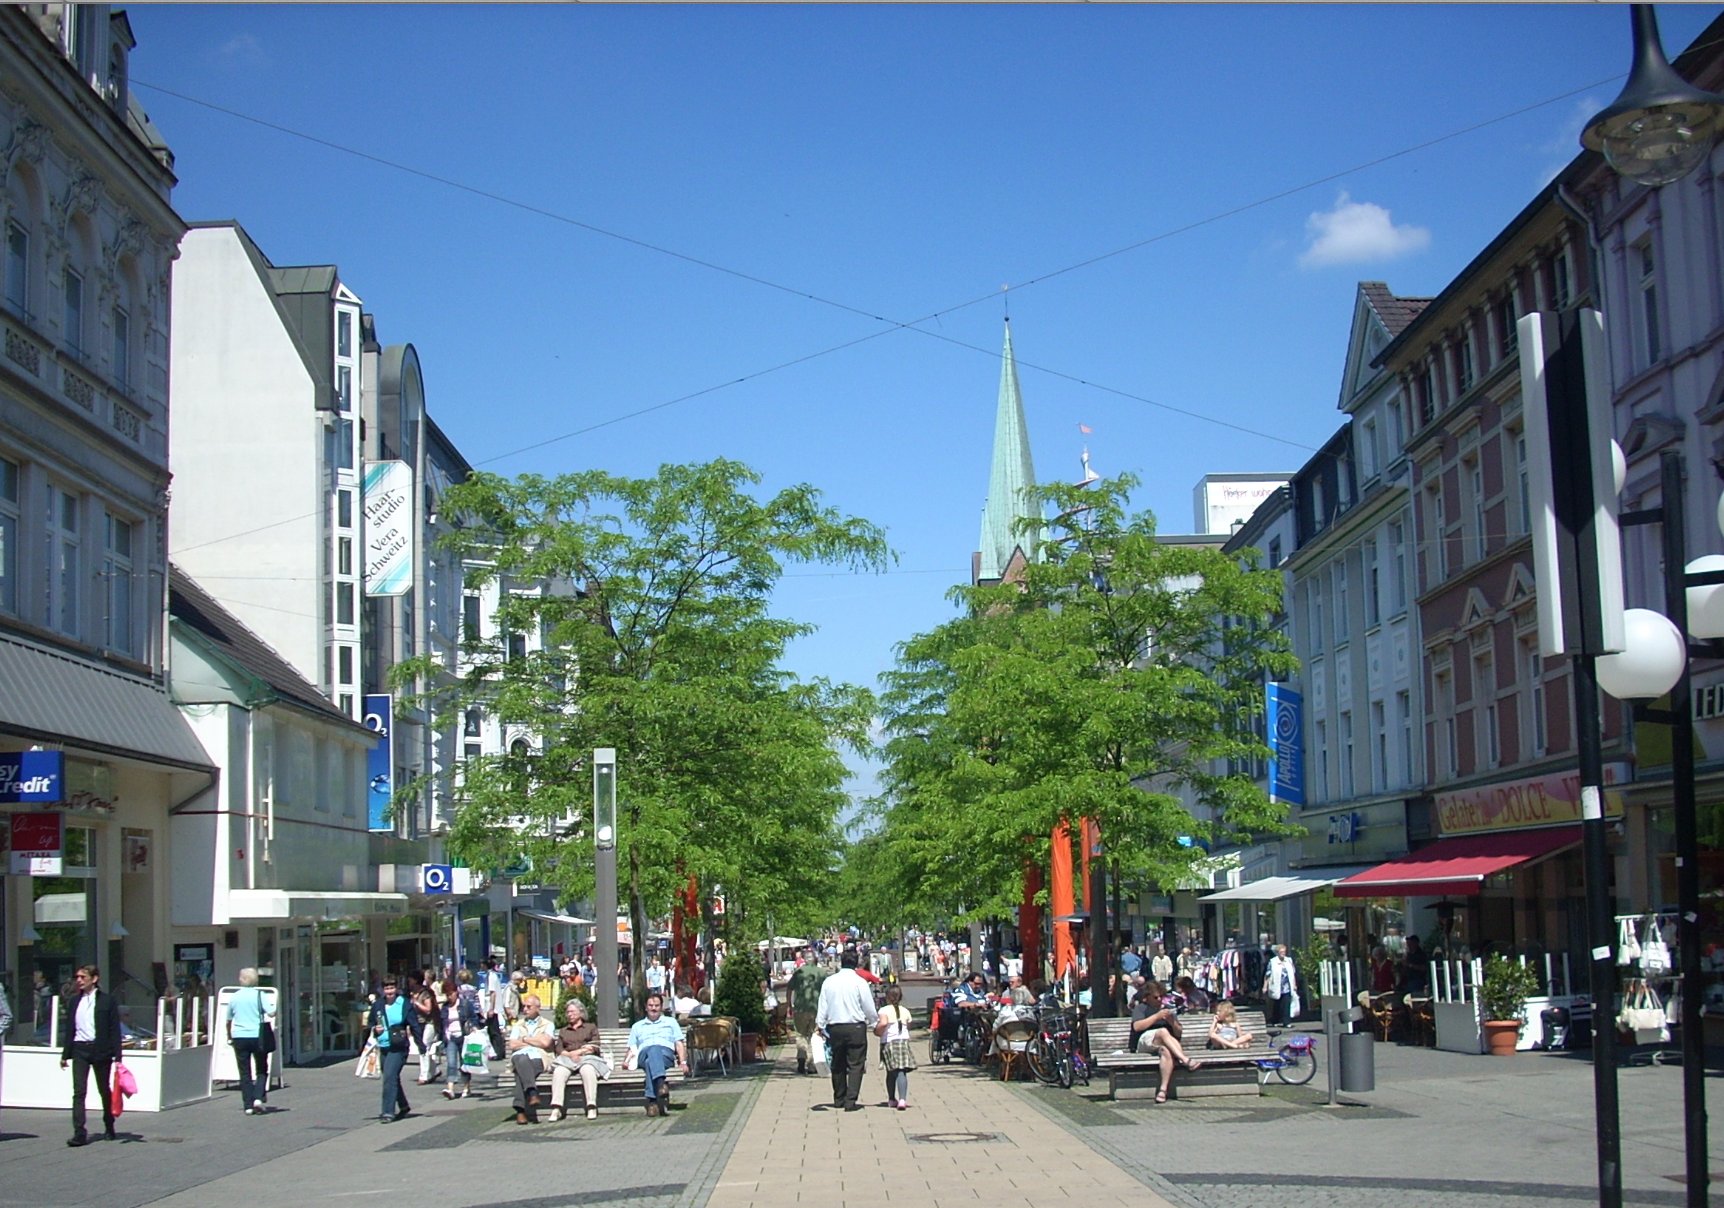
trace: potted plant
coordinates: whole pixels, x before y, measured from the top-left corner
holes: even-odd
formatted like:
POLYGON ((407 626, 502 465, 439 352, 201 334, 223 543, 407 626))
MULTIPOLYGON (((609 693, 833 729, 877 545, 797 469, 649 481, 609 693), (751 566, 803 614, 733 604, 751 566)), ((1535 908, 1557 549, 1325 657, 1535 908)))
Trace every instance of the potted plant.
POLYGON ((1487 958, 1478 990, 1487 1052, 1493 1055, 1511 1055, 1515 1051, 1521 1029, 1524 1025, 1524 1008, 1527 999, 1539 991, 1537 975, 1530 966, 1510 959, 1499 953, 1487 958))
POLYGON ((751 1060, 764 1055, 764 1038, 767 1020, 759 984, 762 970, 759 961, 752 958, 753 947, 744 947, 722 965, 713 999, 714 1015, 731 1017, 738 1021, 743 1059, 751 1060))

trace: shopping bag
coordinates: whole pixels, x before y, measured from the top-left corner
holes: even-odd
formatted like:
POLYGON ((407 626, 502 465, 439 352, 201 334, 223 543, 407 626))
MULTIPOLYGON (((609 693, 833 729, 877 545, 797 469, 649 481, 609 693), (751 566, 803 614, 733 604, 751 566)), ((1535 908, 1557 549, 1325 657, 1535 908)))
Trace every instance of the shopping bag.
POLYGON ((1643 981, 1636 981, 1625 994, 1623 1006, 1616 1017, 1619 1028, 1625 1033, 1632 1033, 1634 1044, 1654 1044, 1668 1041, 1669 1033, 1665 1010, 1661 998, 1643 981))
POLYGON ((811 1037, 810 1042, 811 1053, 815 1067, 823 1072, 830 1072, 830 1054, 829 1045, 826 1037, 817 1033, 811 1037))
POLYGON ((1658 975, 1670 971, 1672 965, 1670 952, 1654 917, 1648 916, 1645 927, 1646 939, 1641 948, 1640 965, 1642 973, 1649 975, 1658 975))
POLYGON ((374 1041, 368 1040, 360 1055, 354 1071, 355 1077, 368 1078, 375 1078, 380 1077, 380 1062, 378 1049, 374 1041))
POLYGON ((1641 950, 1637 935, 1635 920, 1624 917, 1619 924, 1619 938, 1617 956, 1617 964, 1621 966, 1630 965, 1641 958, 1641 950))
POLYGON ((460 1069, 466 1073, 489 1074, 485 1054, 486 1042, 483 1035, 475 1033, 464 1040, 462 1047, 460 1069))

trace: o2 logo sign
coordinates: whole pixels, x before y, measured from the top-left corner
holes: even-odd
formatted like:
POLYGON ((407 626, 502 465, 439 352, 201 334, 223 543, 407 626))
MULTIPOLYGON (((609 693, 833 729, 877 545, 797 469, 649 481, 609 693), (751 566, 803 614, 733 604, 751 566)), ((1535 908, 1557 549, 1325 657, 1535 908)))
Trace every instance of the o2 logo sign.
POLYGON ((421 868, 421 880, 422 892, 427 895, 447 895, 453 893, 453 870, 451 865, 443 864, 423 864, 421 868))

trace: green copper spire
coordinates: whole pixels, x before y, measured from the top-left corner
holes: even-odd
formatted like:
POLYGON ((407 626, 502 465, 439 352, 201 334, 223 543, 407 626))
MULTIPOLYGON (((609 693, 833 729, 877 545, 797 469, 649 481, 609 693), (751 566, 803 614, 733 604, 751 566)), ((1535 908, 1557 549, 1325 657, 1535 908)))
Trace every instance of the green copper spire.
POLYGON ((981 527, 980 549, 975 572, 977 581, 1002 580, 1020 550, 1024 561, 1033 559, 1036 537, 1014 531, 1018 518, 1033 514, 1026 493, 1036 485, 1008 319, 1005 331, 989 486, 981 527))

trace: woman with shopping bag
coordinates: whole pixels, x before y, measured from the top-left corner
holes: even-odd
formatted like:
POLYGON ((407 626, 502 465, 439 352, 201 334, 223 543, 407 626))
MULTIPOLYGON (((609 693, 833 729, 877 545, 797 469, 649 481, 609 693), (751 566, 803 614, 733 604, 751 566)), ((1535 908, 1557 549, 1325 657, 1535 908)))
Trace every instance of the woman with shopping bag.
POLYGON ((452 1100, 457 1097, 457 1078, 460 1084, 459 1097, 470 1097, 471 1072, 485 1072, 483 1022, 471 973, 463 969, 456 979, 445 979, 442 986, 442 1031, 444 1047, 446 1085, 441 1092, 444 1098, 452 1100))

